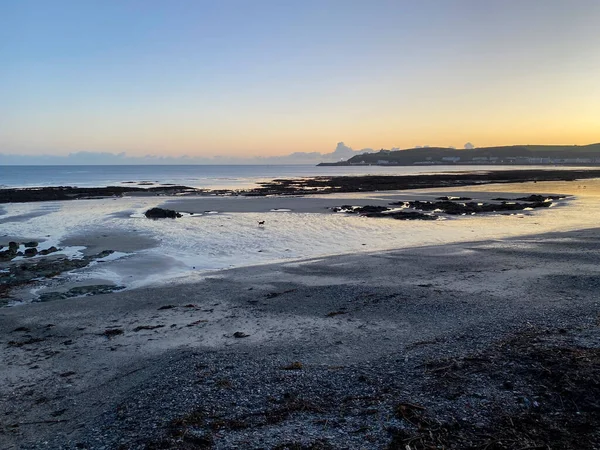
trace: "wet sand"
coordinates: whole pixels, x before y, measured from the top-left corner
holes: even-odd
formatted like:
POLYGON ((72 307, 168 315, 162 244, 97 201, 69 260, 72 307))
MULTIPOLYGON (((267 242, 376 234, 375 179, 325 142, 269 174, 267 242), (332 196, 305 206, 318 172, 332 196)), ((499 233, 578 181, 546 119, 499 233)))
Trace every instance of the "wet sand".
MULTIPOLYGON (((499 411, 517 414, 535 401, 544 405, 548 400, 530 398, 518 372, 502 374, 507 380, 473 374, 467 379, 480 381, 474 389, 452 396, 431 387, 441 372, 427 364, 438 361, 463 361, 523 333, 559 333, 570 347, 593 351, 600 346, 598 330, 598 265, 600 261, 600 232, 595 229, 509 239, 340 256, 223 271, 151 288, 0 309, 0 380, 1 418, 0 441, 2 448, 302 448, 387 448, 404 448, 403 437, 419 436, 415 424, 422 410, 400 404, 416 405, 439 423, 457 421, 467 429, 490 430, 499 411), (504 380, 516 385, 510 389, 503 387, 504 380)), ((593 448, 593 432, 581 436, 582 448, 593 448)), ((542 408, 536 414, 553 413, 542 408)))

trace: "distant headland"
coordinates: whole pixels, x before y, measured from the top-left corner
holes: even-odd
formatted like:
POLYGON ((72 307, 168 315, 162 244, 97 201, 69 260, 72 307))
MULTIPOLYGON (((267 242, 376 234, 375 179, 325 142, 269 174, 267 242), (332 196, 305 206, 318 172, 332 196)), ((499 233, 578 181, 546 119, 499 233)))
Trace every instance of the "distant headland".
POLYGON ((422 147, 403 150, 387 150, 383 149, 374 153, 364 153, 354 156, 347 160, 331 163, 320 162, 319 166, 379 165, 407 166, 418 165, 577 165, 600 165, 600 143, 580 146, 574 145, 524 145, 485 147, 468 149, 461 149, 437 147, 422 147))

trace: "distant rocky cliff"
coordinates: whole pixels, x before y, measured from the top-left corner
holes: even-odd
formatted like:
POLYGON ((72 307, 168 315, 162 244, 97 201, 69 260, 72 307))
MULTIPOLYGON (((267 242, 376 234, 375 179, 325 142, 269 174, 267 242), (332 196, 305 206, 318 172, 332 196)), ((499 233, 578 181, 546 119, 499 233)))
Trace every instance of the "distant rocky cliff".
POLYGON ((513 165, 555 165, 600 165, 600 143, 581 146, 539 145, 524 145, 462 149, 432 147, 390 151, 384 149, 374 153, 366 153, 354 156, 346 161, 335 163, 323 163, 319 165, 398 165, 402 166, 411 165, 513 165))

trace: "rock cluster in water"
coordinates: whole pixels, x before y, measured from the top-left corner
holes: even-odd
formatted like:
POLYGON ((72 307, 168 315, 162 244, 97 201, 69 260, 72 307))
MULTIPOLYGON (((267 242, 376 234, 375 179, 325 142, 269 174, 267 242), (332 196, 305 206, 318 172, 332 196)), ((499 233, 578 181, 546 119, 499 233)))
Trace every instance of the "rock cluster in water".
MULTIPOLYGON (((85 256, 79 259, 69 259, 61 255, 54 258, 41 258, 22 260, 13 263, 2 272, 0 272, 0 306, 3 303, 2 298, 8 298, 10 290, 28 285, 42 279, 49 279, 62 273, 81 268, 86 266, 91 262, 98 259, 104 258, 115 252, 112 250, 105 250, 95 255, 85 256)), ((47 250, 41 250, 40 254, 47 250)), ((46 300, 51 299, 49 296, 46 300)), ((76 295, 83 295, 79 293, 76 295)))
POLYGON ((8 248, 5 250, 3 250, 4 247, 0 245, 0 262, 5 261, 10 261, 16 257, 21 256, 30 257, 38 255, 47 255, 59 251, 59 249, 54 246, 49 247, 48 249, 38 250, 37 248, 40 243, 33 241, 22 243, 25 248, 24 252, 19 250, 20 244, 16 242, 12 241, 8 243, 8 248))
POLYGON ((501 198, 493 199, 496 203, 469 201, 473 199, 466 197, 440 197, 433 201, 421 201, 423 200, 392 202, 390 206, 400 207, 411 209, 410 211, 398 211, 386 206, 372 205, 360 206, 344 205, 331 209, 335 212, 343 212, 351 214, 357 214, 367 217, 385 217, 400 220, 435 220, 439 218, 438 213, 442 213, 450 215, 471 215, 476 214, 509 211, 519 211, 527 209, 544 208, 551 207, 552 201, 565 197, 556 195, 548 196, 535 194, 513 199, 501 198))

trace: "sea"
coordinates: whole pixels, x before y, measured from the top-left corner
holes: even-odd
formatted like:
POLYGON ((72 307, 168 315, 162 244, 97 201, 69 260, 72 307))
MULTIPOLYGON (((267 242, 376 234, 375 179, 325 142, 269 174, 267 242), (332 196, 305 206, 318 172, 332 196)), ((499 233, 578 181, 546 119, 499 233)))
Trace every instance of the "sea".
MULTIPOLYGON (((0 188, 50 186, 100 187, 135 182, 184 185, 195 188, 222 189, 228 188, 241 189, 255 186, 257 182, 279 178, 293 178, 319 176, 386 175, 400 175, 448 172, 532 169, 532 166, 443 166, 326 166, 304 165, 37 165, 20 166, 16 165, 0 165, 0 188)), ((535 166, 535 168, 552 168, 552 166, 535 166)))

